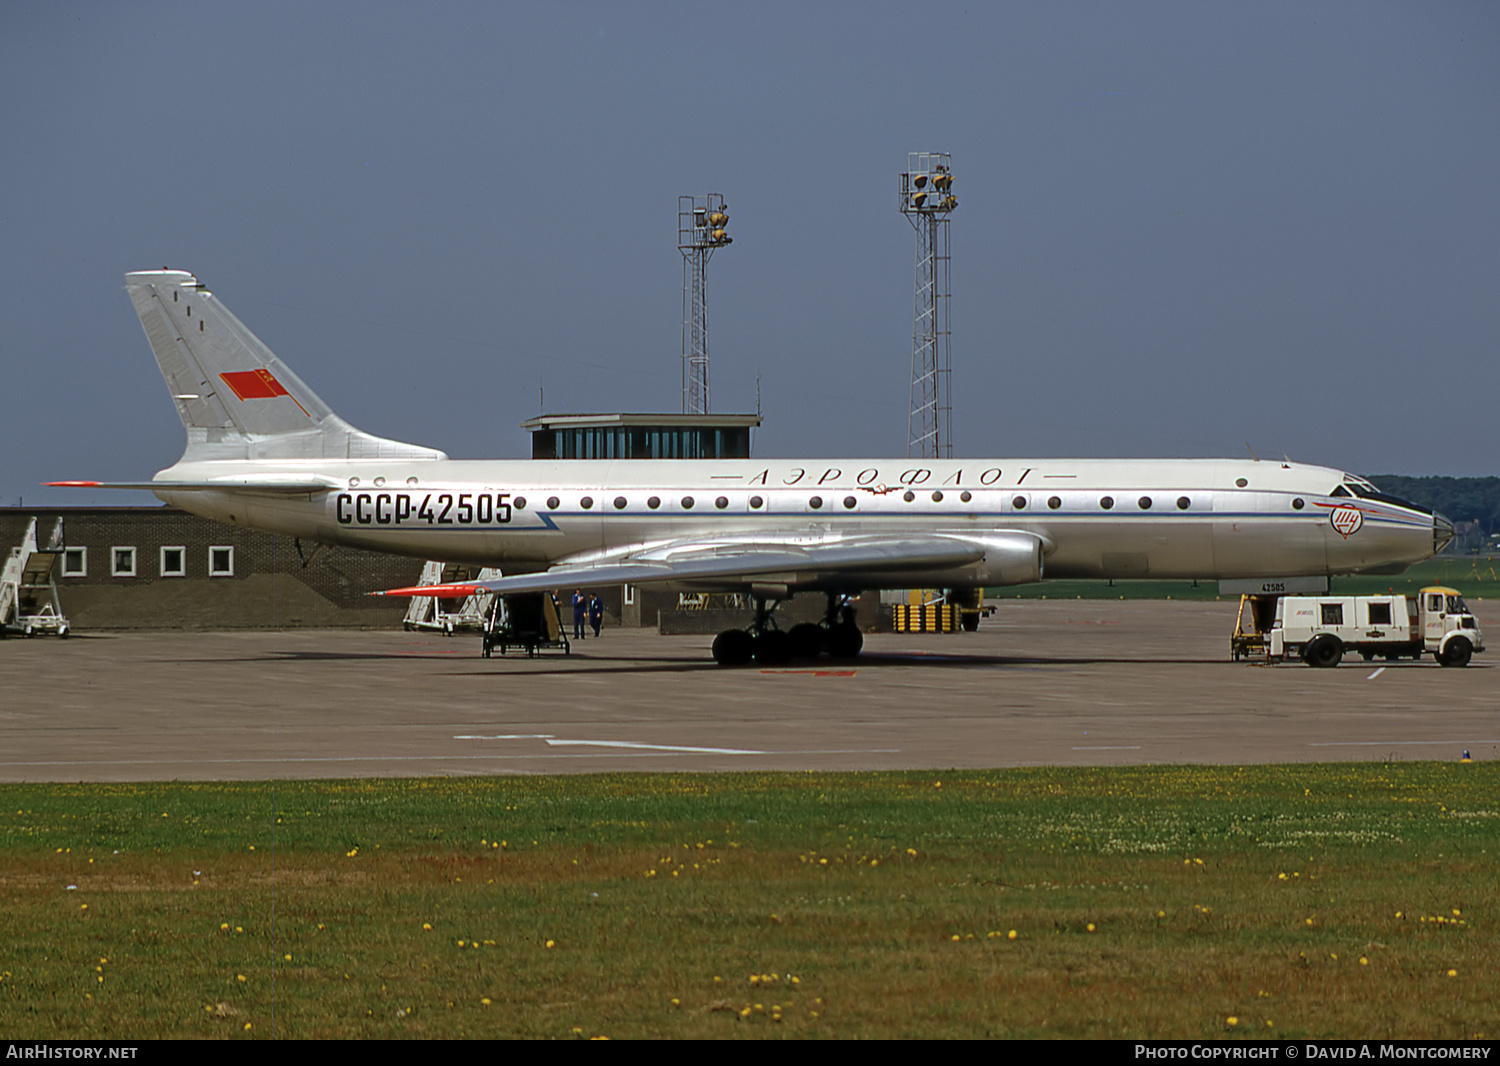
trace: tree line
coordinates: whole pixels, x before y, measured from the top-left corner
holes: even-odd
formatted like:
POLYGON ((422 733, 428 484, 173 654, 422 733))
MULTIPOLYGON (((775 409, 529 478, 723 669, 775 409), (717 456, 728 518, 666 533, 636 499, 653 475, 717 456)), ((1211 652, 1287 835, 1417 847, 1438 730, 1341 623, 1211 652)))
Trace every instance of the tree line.
POLYGON ((1410 500, 1441 513, 1456 523, 1477 521, 1484 538, 1500 531, 1500 476, 1462 478, 1444 477, 1410 477, 1395 475, 1374 475, 1369 478, 1381 491, 1410 500))

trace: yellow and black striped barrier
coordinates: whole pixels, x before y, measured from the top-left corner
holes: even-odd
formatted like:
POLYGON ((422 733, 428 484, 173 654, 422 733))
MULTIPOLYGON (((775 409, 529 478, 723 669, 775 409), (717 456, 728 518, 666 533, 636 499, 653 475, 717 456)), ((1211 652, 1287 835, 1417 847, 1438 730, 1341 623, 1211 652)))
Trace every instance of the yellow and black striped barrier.
POLYGON ((896 632, 914 632, 937 633, 957 632, 960 628, 960 608, 957 604, 932 603, 919 605, 893 604, 893 625, 896 632))

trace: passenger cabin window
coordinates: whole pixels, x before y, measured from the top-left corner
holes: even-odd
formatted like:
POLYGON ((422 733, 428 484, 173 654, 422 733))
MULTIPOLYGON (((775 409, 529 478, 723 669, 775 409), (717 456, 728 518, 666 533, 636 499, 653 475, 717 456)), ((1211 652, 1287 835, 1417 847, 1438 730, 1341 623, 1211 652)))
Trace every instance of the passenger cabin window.
POLYGON ((1368 623, 1373 626, 1384 626, 1392 624, 1392 615, 1390 603, 1370 603, 1368 607, 1368 623))
POLYGON ((1341 626, 1343 622, 1343 605, 1338 603, 1326 603, 1321 605, 1321 624, 1331 626, 1341 626))

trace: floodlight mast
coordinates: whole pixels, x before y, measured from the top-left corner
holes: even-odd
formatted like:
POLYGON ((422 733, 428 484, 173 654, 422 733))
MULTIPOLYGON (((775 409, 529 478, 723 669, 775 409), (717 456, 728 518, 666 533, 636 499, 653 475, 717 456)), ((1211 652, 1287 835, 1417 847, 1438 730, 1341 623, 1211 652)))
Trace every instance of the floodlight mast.
POLYGON ((710 193, 703 197, 679 196, 679 250, 683 257, 683 329, 682 346, 683 414, 709 414, 710 409, 708 326, 706 308, 706 266, 714 251, 733 242, 727 234, 728 215, 722 195, 710 193))
POLYGON ((908 154, 908 171, 900 175, 900 209, 916 231, 914 324, 908 431, 908 458, 949 458, 952 454, 950 379, 950 263, 948 219, 957 202, 952 193, 951 156, 947 153, 921 152, 908 154))

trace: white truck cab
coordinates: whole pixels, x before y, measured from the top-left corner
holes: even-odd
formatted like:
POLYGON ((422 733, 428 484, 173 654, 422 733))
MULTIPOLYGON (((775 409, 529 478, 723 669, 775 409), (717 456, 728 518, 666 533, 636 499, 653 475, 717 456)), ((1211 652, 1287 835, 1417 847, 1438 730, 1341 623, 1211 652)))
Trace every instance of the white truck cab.
POLYGON ((1456 589, 1434 586, 1422 589, 1415 597, 1400 595, 1366 596, 1287 596, 1279 598, 1269 641, 1269 657, 1274 660, 1297 654, 1310 666, 1336 667, 1346 651, 1358 651, 1367 662, 1379 654, 1392 661, 1407 655, 1417 660, 1426 651, 1444 666, 1466 666, 1473 652, 1485 650, 1477 621, 1456 589))

